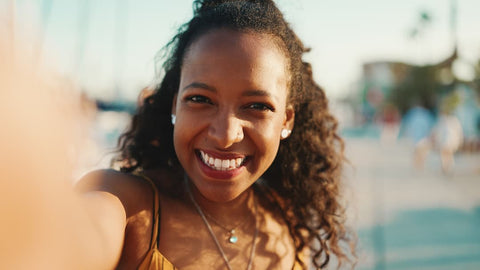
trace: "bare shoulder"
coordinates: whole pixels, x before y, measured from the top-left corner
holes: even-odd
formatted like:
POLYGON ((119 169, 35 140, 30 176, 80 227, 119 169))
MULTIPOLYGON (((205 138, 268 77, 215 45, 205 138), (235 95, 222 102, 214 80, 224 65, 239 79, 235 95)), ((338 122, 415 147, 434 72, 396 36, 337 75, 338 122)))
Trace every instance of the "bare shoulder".
POLYGON ((142 177, 132 174, 120 172, 113 170, 97 170, 89 173, 80 179, 76 188, 79 192, 99 191, 109 193, 118 198, 124 208, 126 219, 126 225, 123 231, 123 245, 120 257, 116 269, 134 269, 138 267, 150 247, 152 232, 152 223, 154 199, 154 195, 155 191, 150 182, 142 177))
POLYGON ((100 191, 110 193, 119 199, 124 206, 127 218, 132 216, 144 209, 150 209, 153 196, 153 190, 151 184, 146 180, 138 176, 109 169, 91 171, 81 178, 78 182, 75 188, 78 192, 83 193, 91 191, 100 191))

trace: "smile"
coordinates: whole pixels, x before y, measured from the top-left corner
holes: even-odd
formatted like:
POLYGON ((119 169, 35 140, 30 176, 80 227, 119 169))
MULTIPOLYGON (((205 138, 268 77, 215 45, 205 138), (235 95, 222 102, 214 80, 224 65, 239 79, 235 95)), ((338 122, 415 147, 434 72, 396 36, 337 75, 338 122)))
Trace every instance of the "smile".
POLYGON ((206 153, 201 150, 199 150, 200 156, 204 164, 213 169, 219 171, 227 171, 236 169, 240 167, 243 163, 245 159, 245 157, 241 158, 241 157, 226 159, 221 159, 213 157, 206 153))

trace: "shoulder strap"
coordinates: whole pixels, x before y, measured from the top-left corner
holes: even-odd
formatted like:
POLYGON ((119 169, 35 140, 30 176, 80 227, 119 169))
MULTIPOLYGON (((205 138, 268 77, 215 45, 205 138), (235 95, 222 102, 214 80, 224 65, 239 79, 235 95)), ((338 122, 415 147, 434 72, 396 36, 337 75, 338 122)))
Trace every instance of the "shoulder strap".
POLYGON ((151 184, 154 195, 154 199, 152 213, 153 214, 152 219, 153 222, 152 227, 152 231, 150 243, 150 249, 154 249, 156 247, 158 248, 159 233, 158 232, 160 214, 159 201, 159 193, 157 188, 152 179, 147 176, 141 172, 135 172, 134 174, 146 180, 151 184))

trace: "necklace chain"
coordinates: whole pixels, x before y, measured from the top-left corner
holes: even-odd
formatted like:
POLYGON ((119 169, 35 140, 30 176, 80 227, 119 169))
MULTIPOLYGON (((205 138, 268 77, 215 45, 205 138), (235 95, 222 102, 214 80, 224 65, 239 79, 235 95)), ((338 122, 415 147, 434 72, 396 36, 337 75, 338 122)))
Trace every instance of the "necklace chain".
POLYGON ((228 232, 229 233, 228 242, 234 244, 238 241, 238 237, 236 235, 236 229, 245 224, 248 220, 249 219, 245 219, 230 229, 223 225, 206 211, 203 211, 203 212, 207 218, 214 222, 217 225, 228 232))
POLYGON ((209 212, 204 211, 205 216, 212 221, 217 225, 227 231, 231 231, 236 229, 245 224, 248 220, 246 219, 242 221, 236 225, 231 229, 227 228, 227 226, 221 224, 218 220, 208 213, 209 212))
MULTIPOLYGON (((189 184, 185 176, 185 183, 187 192, 189 196, 197 211, 201 217, 208 230, 218 249, 221 255, 224 260, 226 265, 229 270, 232 270, 231 266, 227 257, 225 253, 213 231, 207 219, 205 214, 194 198, 189 186, 189 184)), ((252 247, 247 267, 247 270, 250 270, 252 265, 256 247, 256 240, 258 235, 258 231, 257 215, 258 211, 257 207, 257 203, 254 196, 255 219, 255 231, 252 243, 252 247)), ((212 219, 215 223, 219 224, 212 219)))

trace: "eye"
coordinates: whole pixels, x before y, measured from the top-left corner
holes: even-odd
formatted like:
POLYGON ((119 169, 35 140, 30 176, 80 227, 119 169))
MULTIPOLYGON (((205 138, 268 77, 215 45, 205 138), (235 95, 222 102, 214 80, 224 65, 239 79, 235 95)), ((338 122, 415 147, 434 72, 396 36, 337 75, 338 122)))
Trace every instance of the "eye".
POLYGON ((247 108, 260 111, 270 111, 274 112, 276 110, 273 107, 267 104, 263 103, 252 103, 247 106, 247 108))
POLYGON ((202 103, 213 104, 211 100, 208 98, 204 96, 200 95, 193 95, 185 98, 186 101, 194 103, 202 103))

